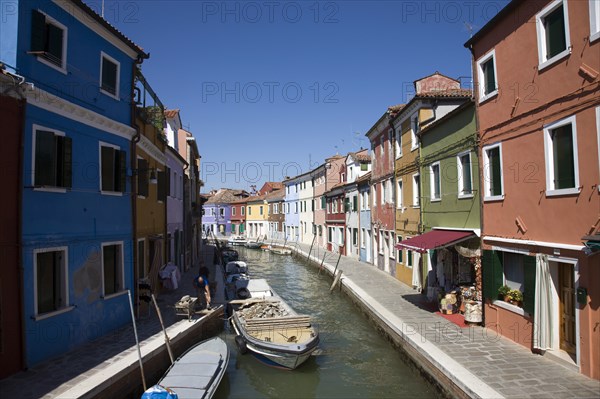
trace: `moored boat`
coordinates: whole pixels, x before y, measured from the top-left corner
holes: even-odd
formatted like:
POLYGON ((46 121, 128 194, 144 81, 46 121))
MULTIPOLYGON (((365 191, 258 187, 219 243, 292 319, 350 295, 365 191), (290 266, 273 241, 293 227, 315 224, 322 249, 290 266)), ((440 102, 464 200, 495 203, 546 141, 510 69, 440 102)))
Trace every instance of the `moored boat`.
POLYGON ((257 249, 261 248, 262 245, 265 245, 261 242, 257 241, 250 241, 245 244, 246 249, 247 248, 253 249, 257 249))
POLYGON ((247 239, 242 236, 233 236, 228 239, 228 244, 231 245, 245 245, 248 241, 247 239))
POLYGON ((232 300, 232 313, 231 322, 236 334, 235 340, 239 350, 243 354, 249 351, 269 365, 286 369, 295 369, 308 359, 318 346, 319 338, 317 327, 313 324, 310 316, 298 314, 274 292, 264 279, 249 279, 245 285, 247 299, 232 300))
POLYGON ((183 399, 204 399, 211 398, 215 392, 227 368, 230 353, 226 344, 221 338, 215 337, 199 343, 191 348, 176 360, 166 372, 157 385, 150 388, 142 395, 142 399, 170 399, 174 398, 183 399))

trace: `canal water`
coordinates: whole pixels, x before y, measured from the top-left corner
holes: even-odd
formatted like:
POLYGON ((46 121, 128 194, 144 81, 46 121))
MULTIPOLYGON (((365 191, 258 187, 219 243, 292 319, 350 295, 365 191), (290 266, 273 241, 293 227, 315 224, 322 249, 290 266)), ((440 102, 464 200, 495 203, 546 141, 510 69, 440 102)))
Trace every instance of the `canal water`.
POLYGON ((237 247, 241 260, 247 261, 251 278, 265 278, 274 290, 299 313, 311 315, 319 328, 321 354, 312 357, 296 370, 288 371, 273 368, 265 365, 249 354, 242 355, 237 351, 232 330, 228 324, 222 335, 230 347, 231 355, 227 372, 214 397, 218 399, 233 398, 428 398, 440 397, 438 392, 416 371, 407 364, 400 353, 385 339, 349 299, 336 289, 331 294, 328 290, 332 280, 323 273, 319 275, 318 268, 297 257, 278 255, 263 251, 237 247))

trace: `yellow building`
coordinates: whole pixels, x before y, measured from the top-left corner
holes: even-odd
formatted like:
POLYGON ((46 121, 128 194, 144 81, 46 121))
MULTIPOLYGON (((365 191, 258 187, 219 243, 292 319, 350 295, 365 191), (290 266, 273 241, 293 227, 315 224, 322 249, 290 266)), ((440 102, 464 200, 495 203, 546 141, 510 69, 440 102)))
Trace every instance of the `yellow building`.
POLYGON ((249 197, 246 207, 246 222, 248 238, 260 238, 264 239, 268 233, 268 227, 269 207, 266 199, 266 195, 257 195, 259 196, 249 197))
MULTIPOLYGON (((151 97, 155 102, 151 105, 138 103, 135 122, 139 134, 134 139, 132 162, 132 177, 135 182, 132 186, 135 190, 133 197, 134 221, 135 219, 134 234, 135 251, 134 260, 136 281, 148 283, 153 293, 157 295, 160 289, 160 283, 158 277, 158 272, 165 262, 166 212, 168 179, 169 175, 166 171, 166 152, 167 140, 162 129, 164 118, 164 113, 162 105, 140 73, 136 82, 142 92, 142 98, 151 97)), ((138 298, 145 294, 138 289, 138 298)))

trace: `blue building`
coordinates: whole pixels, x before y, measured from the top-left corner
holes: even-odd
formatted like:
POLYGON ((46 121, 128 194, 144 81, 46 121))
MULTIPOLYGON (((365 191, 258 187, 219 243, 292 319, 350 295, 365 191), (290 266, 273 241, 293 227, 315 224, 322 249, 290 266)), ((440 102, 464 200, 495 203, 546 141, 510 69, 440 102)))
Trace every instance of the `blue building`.
POLYGON ((132 259, 133 224, 130 150, 137 134, 132 122, 132 87, 134 66, 149 56, 80 0, 31 2, 17 0, 11 3, 11 12, 2 13, 0 59, 20 81, 26 97, 26 115, 23 123, 21 249, 23 276, 22 314, 24 335, 23 366, 29 367, 80 346, 131 322, 127 290, 134 290, 132 259))
POLYGON ((203 206, 204 214, 202 219, 203 229, 205 233, 211 232, 216 236, 227 236, 231 235, 231 219, 232 207, 231 203, 246 197, 250 194, 243 190, 235 190, 223 188, 211 193, 210 196, 203 206))
POLYGON ((285 226, 284 233, 287 241, 297 242, 300 237, 300 229, 299 202, 300 180, 299 176, 282 181, 285 188, 284 206, 285 216, 285 226))
POLYGON ((359 222, 360 230, 359 234, 360 248, 360 261, 368 263, 373 263, 372 258, 372 235, 371 231, 370 190, 370 185, 371 171, 357 179, 359 198, 359 222))

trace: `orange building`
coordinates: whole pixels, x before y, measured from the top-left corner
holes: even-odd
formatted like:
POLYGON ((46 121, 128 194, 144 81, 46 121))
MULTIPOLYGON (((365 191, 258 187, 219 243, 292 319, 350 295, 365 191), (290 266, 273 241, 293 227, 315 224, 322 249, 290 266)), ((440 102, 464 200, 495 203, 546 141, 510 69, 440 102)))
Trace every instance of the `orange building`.
POLYGON ((472 51, 479 125, 482 199, 483 278, 485 303, 484 309, 485 325, 505 336, 548 357, 556 359, 590 377, 600 379, 600 258, 599 245, 600 175, 600 7, 597 1, 546 0, 537 2, 512 1, 464 45, 472 51), (512 291, 512 297, 499 298, 499 288, 505 286, 512 291))

